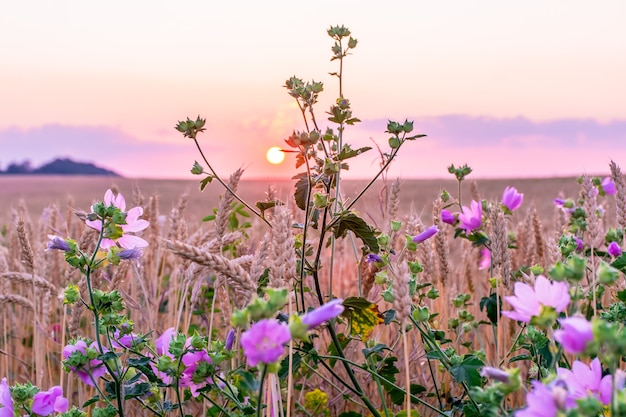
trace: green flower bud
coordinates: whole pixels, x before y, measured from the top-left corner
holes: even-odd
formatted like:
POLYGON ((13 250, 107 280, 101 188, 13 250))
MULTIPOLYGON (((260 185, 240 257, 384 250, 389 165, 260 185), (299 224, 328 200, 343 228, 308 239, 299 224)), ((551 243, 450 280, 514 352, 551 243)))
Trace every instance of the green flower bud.
POLYGON ((65 289, 64 291, 64 295, 63 304, 67 304, 72 305, 76 303, 80 298, 80 293, 79 288, 77 285, 73 284, 69 284, 65 289))
POLYGON ((413 312, 413 317, 416 321, 420 322, 424 322, 428 321, 430 317, 430 313, 428 307, 426 306, 417 306, 417 307, 413 312))
POLYGON ((204 169, 196 160, 191 170, 191 173, 194 175, 199 175, 203 174, 204 170, 204 169))
POLYGON ((619 271, 605 262, 601 261, 598 267, 597 273, 598 277, 600 283, 608 285, 614 284, 619 277, 620 273, 619 271))

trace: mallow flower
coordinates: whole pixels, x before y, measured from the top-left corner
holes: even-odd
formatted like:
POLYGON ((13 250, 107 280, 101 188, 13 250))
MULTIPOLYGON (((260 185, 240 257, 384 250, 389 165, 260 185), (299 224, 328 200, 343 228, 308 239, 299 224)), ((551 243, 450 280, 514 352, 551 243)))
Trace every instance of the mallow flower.
POLYGON ((107 373, 107 369, 102 361, 98 359, 87 359, 87 349, 90 348, 98 351, 98 347, 95 341, 88 346, 84 340, 77 340, 74 344, 70 344, 64 347, 62 353, 64 359, 67 363, 77 352, 85 358, 79 362, 83 363, 79 366, 67 365, 71 372, 75 372, 80 379, 86 384, 91 386, 95 386, 94 382, 107 373))
POLYGON ((616 242, 611 242, 608 247, 608 253, 613 257, 617 257, 621 256, 622 252, 622 250, 618 243, 616 242))
POLYGON ((481 249, 481 257, 479 263, 479 270, 484 270, 490 268, 491 264, 491 252, 488 248, 485 248, 481 249))
POLYGON ((519 208, 523 201, 523 193, 519 193, 516 188, 507 186, 503 192, 502 201, 502 205, 509 209, 507 210, 513 211, 519 208))
POLYGON ((481 203, 476 201, 472 200, 469 208, 465 206, 462 207, 462 213, 458 214, 458 219, 460 223, 460 228, 465 230, 466 234, 470 233, 474 230, 480 228, 482 224, 482 207, 481 203))
MULTIPOLYGON (((599 359, 596 358, 588 365, 577 360, 573 362, 571 369, 561 368, 557 368, 557 378, 563 380, 567 384, 569 395, 573 400, 588 397, 590 394, 594 396, 605 405, 610 404, 613 385, 613 376, 609 374, 603 377, 602 366, 599 359)), ((615 376, 616 387, 619 391, 624 388, 624 376, 623 371, 618 370, 615 376)))
POLYGON ((611 177, 606 177, 601 181, 601 186, 606 195, 612 195, 616 194, 616 189, 615 184, 611 177))
POLYGON ((344 311, 344 306, 342 305, 343 299, 334 299, 321 306, 303 315, 301 318, 302 323, 308 326, 309 330, 318 326, 325 322, 338 316, 344 311))
POLYGON ((413 238, 413 242, 420 243, 421 243, 437 234, 439 230, 437 226, 433 225, 419 234, 413 238))
POLYGON ((515 309, 510 311, 502 311, 503 316, 519 321, 530 323, 532 318, 540 316, 544 307, 551 307, 558 313, 563 312, 570 302, 569 288, 565 282, 552 282, 542 275, 538 275, 535 281, 534 288, 527 284, 520 282, 516 282, 514 288, 514 296, 507 296, 503 298, 515 309))
POLYGON ((454 214, 452 214, 449 210, 445 209, 444 208, 441 212, 441 220, 445 223, 452 225, 456 222, 456 218, 454 214))
POLYGON ((559 384, 555 384, 545 385, 538 380, 531 381, 533 389, 526 394, 526 403, 527 407, 514 413, 514 417, 556 417, 559 412, 572 407, 574 404, 567 402, 567 388, 559 384))
POLYGON ((69 405, 67 398, 63 397, 62 387, 58 386, 54 386, 49 391, 41 391, 34 395, 31 411, 36 414, 42 416, 47 416, 55 412, 62 413, 67 412, 69 405))
MULTIPOLYGON (((119 225, 123 232, 122 236, 116 239, 104 238, 101 243, 101 248, 105 250, 117 245, 125 249, 130 249, 148 247, 148 242, 137 236, 129 234, 139 232, 145 229, 149 226, 149 222, 139 218, 143 213, 143 207, 135 207, 126 212, 126 224, 119 225)), ((110 189, 106 191, 104 198, 104 203, 107 207, 112 205, 125 213, 126 203, 122 193, 115 195, 110 189)), ((86 220, 86 225, 101 232, 103 226, 101 218, 94 220, 86 220)), ((92 212, 95 210, 92 205, 92 212)))
POLYGON ((0 417, 14 417, 14 408, 9 386, 8 386, 6 378, 3 378, 0 384, 0 417))
POLYGON ((66 240, 58 236, 54 235, 48 235, 49 240, 47 244, 47 248, 46 251, 55 250, 60 250, 64 252, 66 252, 70 251, 70 247, 66 240))
POLYGON ((264 319, 255 323, 246 331, 241 336, 241 344, 249 366, 255 366, 260 362, 264 364, 271 364, 277 361, 281 357, 284 352, 284 345, 291 339, 291 335, 288 325, 275 319, 264 319))
POLYGON ((553 332, 554 339, 561 344, 565 352, 572 354, 577 354, 581 353, 585 350, 587 343, 593 339, 592 324, 580 315, 567 318, 561 319, 559 321, 561 328, 553 332))

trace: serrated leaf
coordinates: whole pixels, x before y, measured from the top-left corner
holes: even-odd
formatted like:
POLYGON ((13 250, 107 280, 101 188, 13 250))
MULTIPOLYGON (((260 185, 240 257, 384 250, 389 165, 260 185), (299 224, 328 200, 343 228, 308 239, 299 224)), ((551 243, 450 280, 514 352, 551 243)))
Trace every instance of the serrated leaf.
POLYGON ((309 179, 306 173, 300 173, 291 179, 298 179, 295 185, 295 189, 294 196, 296 204, 301 210, 306 210, 307 198, 309 193, 310 183, 309 179))
POLYGON ((374 353, 383 352, 381 351, 387 350, 391 350, 388 346, 384 344, 379 343, 374 346, 375 347, 369 348, 364 348, 362 351, 365 357, 366 358, 367 358, 374 353))
POLYGON ((344 212, 339 215, 339 219, 333 227, 334 229, 334 235, 336 238, 341 237, 345 237, 348 231, 352 231, 368 248, 371 253, 378 253, 380 250, 376 237, 374 229, 358 216, 352 212, 344 212))
POLYGON ((361 297, 348 297, 342 304, 345 309, 342 315, 348 317, 350 320, 350 331, 353 336, 358 335, 364 340, 368 339, 369 335, 376 325, 384 322, 384 318, 378 309, 377 305, 361 297))
MULTIPOLYGON (((496 292, 489 297, 484 297, 481 299, 479 304, 481 313, 484 309, 485 310, 489 319, 491 323, 497 325, 498 321, 498 304, 496 292)), ((500 308, 502 305, 502 300, 499 296, 499 302, 500 308)))
POLYGON ((449 370, 457 382, 461 383, 465 382, 469 387, 480 386, 481 384, 481 377, 478 369, 484 366, 484 362, 475 356, 473 355, 465 355, 464 358, 460 364, 453 365, 449 370))
POLYGON ((83 403, 82 408, 85 408, 99 401, 100 400, 100 396, 98 395, 94 395, 93 397, 83 403))
MULTIPOLYGON (((278 372, 278 377, 282 380, 286 378, 288 374, 289 370, 289 356, 286 356, 281 362, 279 371, 278 372)), ((295 352, 293 355, 292 364, 292 372, 296 372, 299 368, 302 360, 302 358, 299 352, 295 352)))
POLYGON ((134 398, 141 397, 150 392, 151 384, 146 382, 137 383, 130 385, 124 385, 124 399, 128 400, 134 398))

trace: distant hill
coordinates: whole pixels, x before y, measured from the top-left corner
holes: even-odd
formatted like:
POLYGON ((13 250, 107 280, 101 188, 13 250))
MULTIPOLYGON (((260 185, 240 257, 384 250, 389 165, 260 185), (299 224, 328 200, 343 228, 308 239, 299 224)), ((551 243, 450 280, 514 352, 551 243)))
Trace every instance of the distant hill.
POLYGON ((97 166, 92 163, 81 162, 77 162, 67 158, 58 158, 37 168, 32 168, 30 161, 25 161, 21 163, 11 162, 5 171, 0 170, 0 175, 83 175, 106 176, 121 177, 116 172, 103 168, 97 166))

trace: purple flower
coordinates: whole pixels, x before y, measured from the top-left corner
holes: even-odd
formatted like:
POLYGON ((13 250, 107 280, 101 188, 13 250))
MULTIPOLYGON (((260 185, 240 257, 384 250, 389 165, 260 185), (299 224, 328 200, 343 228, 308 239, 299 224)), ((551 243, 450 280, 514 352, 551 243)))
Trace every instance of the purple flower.
POLYGON ((456 218, 454 214, 452 214, 449 210, 445 209, 444 208, 441 212, 441 220, 445 223, 452 225, 456 222, 456 218))
POLYGON ((553 201, 554 204, 558 207, 563 208, 566 202, 566 200, 561 198, 555 198, 553 201))
MULTIPOLYGON (((557 405, 556 396, 552 389, 549 387, 534 379, 531 383, 534 389, 526 394, 526 399, 527 407, 514 413, 514 417, 556 417, 560 407, 557 405)), ((563 390, 559 386, 558 390, 563 390)))
POLYGON ((486 366, 481 369, 480 374, 483 377, 497 381, 505 383, 510 383, 510 375, 506 372, 498 368, 486 366))
POLYGON ((622 252, 622 250, 618 243, 616 242, 611 242, 608 247, 608 253, 613 257, 617 257, 621 256, 622 252))
POLYGON ((488 248, 485 248, 481 249, 481 258, 479 264, 479 270, 482 270, 490 268, 491 264, 491 252, 488 248))
POLYGON ((523 201, 523 193, 519 193, 516 188, 507 186, 503 193, 502 200, 502 204, 506 207, 511 211, 518 209, 521 205, 523 201))
POLYGON ((580 238, 576 237, 575 236, 575 240, 577 247, 576 245, 576 250, 578 251, 582 251, 584 248, 584 243, 580 238))
POLYGON ((136 248, 128 249, 124 249, 117 253, 117 256, 121 259, 129 260, 132 259, 136 259, 140 258, 143 254, 143 253, 139 247, 134 247, 136 248))
POLYGON ((413 238, 413 242, 420 243, 432 237, 437 234, 439 230, 437 226, 433 225, 424 231, 413 238))
POLYGON ((558 320, 562 328, 554 331, 554 339, 562 345, 565 352, 573 354, 581 353, 585 350, 587 343, 593 339, 592 327, 591 323, 581 316, 576 316, 558 320))
POLYGON ((465 230, 466 234, 468 234, 474 230, 480 228, 482 224, 482 207, 481 203, 476 201, 472 200, 470 204, 470 208, 463 206, 462 209, 462 213, 459 214, 458 219, 461 224, 460 228, 465 230))
POLYGON ((69 406, 68 400, 63 395, 62 388, 59 386, 55 386, 47 391, 41 391, 34 395, 32 407, 31 411, 42 416, 47 416, 55 412, 63 413, 67 411, 69 406))
POLYGON ((376 254, 370 253, 366 255, 365 260, 367 263, 378 262, 382 262, 382 258, 378 255, 376 254))
POLYGON ((616 194, 616 189, 615 184, 611 177, 605 177, 601 183, 601 186, 606 195, 612 195, 616 194))
POLYGON ((49 240, 48 242, 46 251, 57 249, 57 250, 61 250, 65 252, 69 252, 70 248, 67 242, 62 238, 58 236, 54 235, 48 235, 49 240))
POLYGON ((139 337, 133 333, 127 334, 120 336, 120 330, 115 330, 111 343, 114 348, 131 348, 133 344, 133 341, 139 337))
POLYGON ((241 335, 241 344, 249 366, 255 366, 260 362, 264 364, 270 364, 276 362, 284 352, 284 345, 292 338, 287 324, 282 323, 275 319, 263 319, 254 324, 246 331, 241 335))
MULTIPOLYGON (((557 377, 566 382, 569 394, 571 398, 576 399, 588 397, 590 393, 600 400, 605 406, 611 403, 612 383, 612 375, 607 375, 602 378, 602 367, 599 359, 595 358, 589 366, 579 361, 574 361, 571 369, 557 368, 557 377)), ((624 387, 624 377, 622 372, 616 373, 616 386, 619 391, 624 387)))
MULTIPOLYGON (((86 385, 95 386, 94 381, 103 376, 108 372, 102 361, 97 359, 92 359, 80 367, 69 366, 69 369, 77 374, 77 375, 86 385)), ((63 358, 67 360, 77 352, 86 357, 86 353, 88 346, 84 340, 77 340, 74 344, 70 344, 64 347, 62 352, 63 358)), ((99 351, 97 344, 95 341, 90 344, 89 348, 99 351)))
POLYGON ((230 352, 232 350, 235 338, 235 333, 234 329, 231 329, 227 335, 225 342, 225 349, 230 352))
MULTIPOLYGON (((124 235, 114 240, 107 238, 102 239, 101 246, 102 249, 108 249, 114 246, 118 245, 126 249, 140 248, 148 246, 148 242, 137 236, 131 235, 127 233, 139 232, 145 229, 149 226, 149 222, 139 218, 143 213, 143 208, 139 207, 135 207, 126 212, 126 224, 120 225, 124 235)), ((106 191, 104 198, 104 204, 107 206, 113 206, 125 212, 126 206, 125 199, 121 193, 115 195, 110 189, 106 191)), ((101 218, 96 220, 87 220, 86 225, 96 230, 101 231, 103 226, 101 218)))
POLYGON ((342 305, 343 299, 333 299, 327 303, 305 314, 301 317, 302 323, 308 326, 309 330, 316 327, 325 322, 340 315, 344 310, 344 306, 342 305))
POLYGON ((511 311, 502 311, 502 315, 511 319, 524 322, 529 323, 533 317, 540 316, 543 307, 553 307, 557 313, 563 312, 570 302, 569 288, 565 282, 550 282, 546 277, 539 275, 536 279, 534 289, 530 285, 520 282, 516 282, 514 288, 515 296, 508 296, 503 298, 515 309, 511 311))
POLYGON ((9 386, 8 386, 6 378, 4 377, 0 383, 0 417, 14 417, 14 412, 13 401, 11 395, 9 386))

